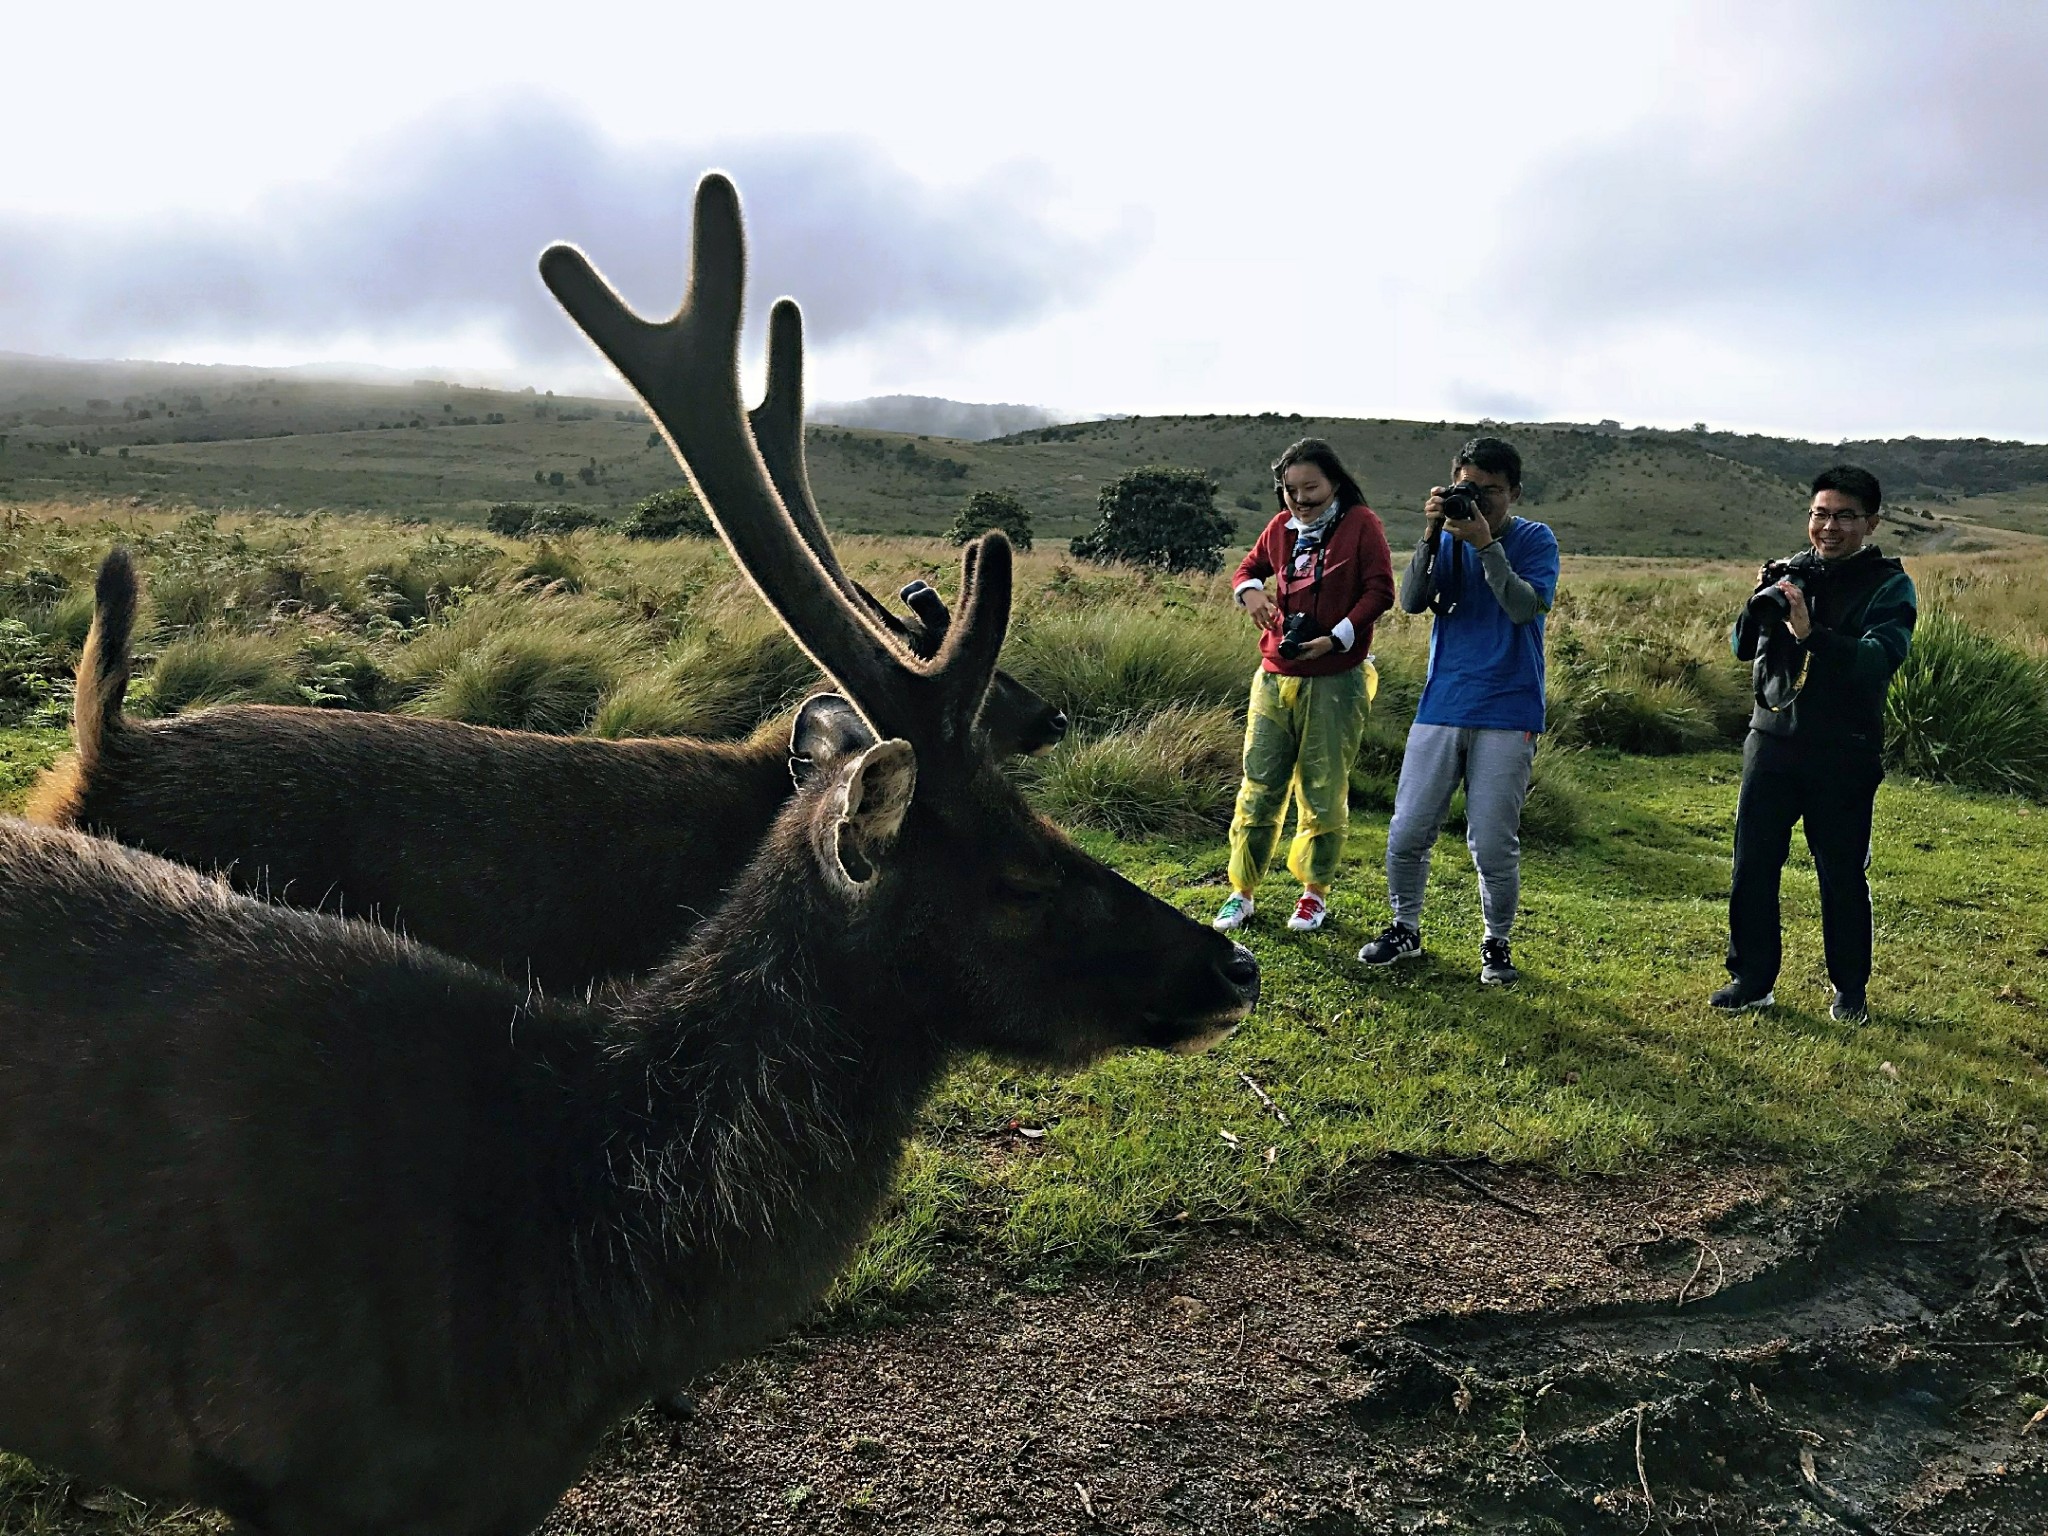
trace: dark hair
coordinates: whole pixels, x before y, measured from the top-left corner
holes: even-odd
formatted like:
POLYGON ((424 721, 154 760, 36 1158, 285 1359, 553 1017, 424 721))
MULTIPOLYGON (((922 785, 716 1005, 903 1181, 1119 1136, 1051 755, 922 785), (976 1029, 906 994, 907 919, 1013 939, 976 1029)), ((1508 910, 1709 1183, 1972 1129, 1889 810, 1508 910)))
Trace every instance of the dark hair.
POLYGON ((1367 503, 1364 493, 1355 479, 1345 467, 1330 444, 1320 438, 1304 438, 1288 447, 1271 467, 1276 498, 1283 511, 1288 507, 1282 478, 1286 470, 1298 464, 1307 463, 1316 466, 1335 487, 1338 510, 1343 511, 1367 503))
POLYGON ((1882 504, 1881 486, 1875 475, 1861 467, 1843 464, 1831 467, 1814 478, 1810 489, 1816 494, 1825 490, 1833 490, 1853 498, 1863 507, 1866 516, 1877 516, 1882 504))
POLYGON ((1511 491, 1520 491, 1522 478, 1522 463, 1518 450, 1503 439, 1491 436, 1478 436, 1468 440, 1459 450, 1453 462, 1453 472, 1462 467, 1469 467, 1504 477, 1511 491))

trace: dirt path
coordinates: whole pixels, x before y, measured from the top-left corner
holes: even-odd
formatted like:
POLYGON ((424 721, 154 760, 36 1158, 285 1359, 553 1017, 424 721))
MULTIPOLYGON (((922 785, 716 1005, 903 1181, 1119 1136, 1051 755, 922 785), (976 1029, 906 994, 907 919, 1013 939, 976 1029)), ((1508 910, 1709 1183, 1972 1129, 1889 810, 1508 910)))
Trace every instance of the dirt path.
POLYGON ((1514 1210, 1431 1166, 1382 1171, 1321 1231, 1282 1238, 1215 1240, 1164 1274, 1089 1282, 1056 1296, 982 1293, 944 1315, 880 1333, 799 1341, 710 1383, 693 1423, 635 1419, 562 1506, 551 1535, 898 1530, 988 1536, 1069 1532, 1711 1532, 1828 1530, 2026 1535, 2048 1531, 2048 1420, 2022 1432, 2048 1386, 2048 1246, 2040 1211, 2020 1212, 1987 1195, 1889 1192, 1852 1203, 1784 1196, 1766 1175, 1737 1171, 1635 1182, 1484 1178, 1514 1210))

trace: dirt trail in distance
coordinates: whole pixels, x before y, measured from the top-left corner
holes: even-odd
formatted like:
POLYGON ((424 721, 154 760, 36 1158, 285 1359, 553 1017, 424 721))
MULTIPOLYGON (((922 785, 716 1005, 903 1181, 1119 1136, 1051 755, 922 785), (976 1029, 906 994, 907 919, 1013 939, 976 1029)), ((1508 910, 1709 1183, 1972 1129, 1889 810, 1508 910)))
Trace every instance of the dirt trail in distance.
POLYGON ((706 1385, 696 1419, 678 1425, 645 1413, 621 1430, 548 1526, 550 1536, 839 1531, 1021 1533, 1577 1533, 1845 1531, 1921 1536, 2048 1536, 2048 1419, 2026 1427, 2048 1389, 2048 1211, 1972 1190, 1882 1191, 1853 1200, 1784 1194, 1766 1174, 1741 1169, 1574 1183, 1467 1168, 1507 1204, 1430 1165, 1380 1170, 1312 1233, 1208 1241, 1168 1270, 1087 1281, 1054 1296, 975 1288, 947 1313, 875 1333, 797 1340, 706 1385))

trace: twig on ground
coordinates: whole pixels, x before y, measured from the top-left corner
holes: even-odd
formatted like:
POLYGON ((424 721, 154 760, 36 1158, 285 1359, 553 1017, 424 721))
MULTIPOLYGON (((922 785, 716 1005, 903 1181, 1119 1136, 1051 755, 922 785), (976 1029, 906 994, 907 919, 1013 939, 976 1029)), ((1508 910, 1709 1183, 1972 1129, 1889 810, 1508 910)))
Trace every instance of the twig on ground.
POLYGON ((1265 1108, 1272 1113, 1280 1125, 1284 1127, 1290 1124, 1288 1117, 1273 1099, 1249 1074, 1239 1073, 1240 1080, 1246 1085, 1265 1108))
POLYGON ((2025 1248, 2016 1240, 2015 1249, 2028 1276, 2041 1307, 2044 1319, 2048 1319, 2048 1291, 2044 1291, 2042 1282, 2025 1248))
POLYGON ((1643 1454, 1643 1429, 1647 1403, 1639 1403, 1636 1416, 1634 1452, 1637 1471, 1648 1511, 1654 1513, 1656 1508, 1647 1477, 1643 1454))
POLYGON ((1454 1163, 1443 1159, 1403 1153, 1390 1154, 1389 1161, 1402 1162, 1430 1168, 1445 1174, 1487 1199, 1529 1219, 1541 1222, 1550 1222, 1553 1218, 1495 1190, 1476 1178, 1466 1173, 1454 1163))
POLYGON ((1076 1482, 1073 1486, 1078 1496, 1083 1510, 1088 1519, 1095 1520, 1099 1518, 1090 1494, 1084 1483, 1076 1482))
POLYGON ((1725 1268, 1716 1250, 1701 1237, 1694 1235, 1691 1239, 1700 1248, 1695 1269, 1681 1288, 1676 1299, 1675 1308, 1681 1308, 1687 1303, 1693 1286, 1698 1280, 1710 1255, 1716 1267, 1716 1279, 1712 1290, 1704 1292, 1696 1299, 1703 1301, 1718 1293, 1725 1283, 1725 1268))

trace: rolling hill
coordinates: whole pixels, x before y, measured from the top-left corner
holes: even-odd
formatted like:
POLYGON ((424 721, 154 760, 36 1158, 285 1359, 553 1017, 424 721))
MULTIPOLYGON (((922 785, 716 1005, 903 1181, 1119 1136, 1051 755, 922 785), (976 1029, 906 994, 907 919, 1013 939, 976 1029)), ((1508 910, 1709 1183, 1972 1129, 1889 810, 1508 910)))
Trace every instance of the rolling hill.
MULTIPOLYGON (((153 364, 87 364, 0 356, 0 502, 100 499, 169 506, 354 511, 476 522, 497 502, 561 503, 616 515, 681 474, 637 404, 433 382, 360 383, 291 372, 153 364)), ((1749 557, 1798 543, 1804 477, 1841 458, 1867 462, 1887 480, 1895 507, 1885 540, 1907 550, 1949 546, 1985 527, 2048 535, 2048 447, 1975 441, 1823 445, 1728 434, 1537 424, 1496 427, 1522 447, 1527 468, 1525 511, 1552 525, 1568 552, 1648 556, 1749 557)), ((858 533, 937 533, 974 489, 1011 489, 1030 507, 1042 538, 1062 540, 1092 524, 1099 487, 1130 468, 1158 462, 1207 470, 1246 539, 1274 506, 1266 465, 1290 440, 1312 434, 1329 438, 1355 471, 1398 544, 1412 537, 1421 502, 1474 424, 1267 415, 1138 417, 1041 427, 982 442, 814 424, 807 435, 813 484, 833 526, 858 533)))

